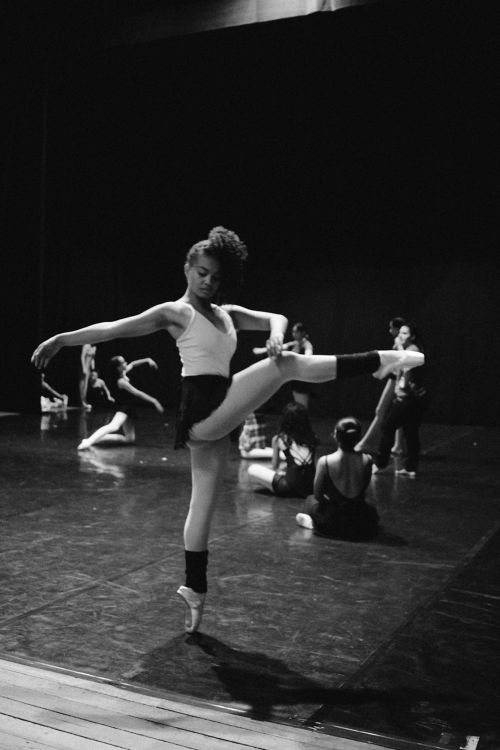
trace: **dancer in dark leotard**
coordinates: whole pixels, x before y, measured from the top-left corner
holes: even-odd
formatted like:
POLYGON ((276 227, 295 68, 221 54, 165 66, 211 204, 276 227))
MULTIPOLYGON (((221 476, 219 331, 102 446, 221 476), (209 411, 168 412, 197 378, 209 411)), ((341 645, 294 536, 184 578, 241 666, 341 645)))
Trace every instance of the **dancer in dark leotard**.
POLYGON ((273 438, 272 443, 273 451, 272 468, 267 467, 260 464, 251 464, 248 468, 248 475, 258 483, 278 496, 285 497, 306 497, 312 492, 315 467, 315 453, 317 441, 310 423, 308 411, 304 405, 295 402, 286 405, 282 413, 279 431, 273 438), (279 470, 280 460, 280 454, 284 455, 286 465, 284 470, 279 470))
POLYGON ((117 373, 116 383, 113 387, 113 393, 115 413, 111 421, 98 429, 89 437, 82 440, 78 446, 78 450, 86 450, 97 443, 130 444, 135 442, 135 431, 134 420, 136 416, 136 405, 147 403, 152 404, 158 412, 163 413, 163 407, 157 399, 131 385, 128 375, 136 366, 147 365, 158 370, 156 363, 151 358, 147 358, 127 363, 122 355, 112 357, 111 362, 116 367, 117 373))
POLYGON ((312 529, 322 535, 351 540, 366 540, 376 535, 378 527, 378 514, 375 508, 365 501, 365 492, 371 480, 372 460, 369 454, 355 452, 355 446, 361 436, 361 426, 358 420, 350 416, 340 420, 335 427, 334 436, 338 444, 337 451, 318 460, 314 484, 314 496, 307 499, 305 512, 297 514, 296 520, 299 525, 312 529))

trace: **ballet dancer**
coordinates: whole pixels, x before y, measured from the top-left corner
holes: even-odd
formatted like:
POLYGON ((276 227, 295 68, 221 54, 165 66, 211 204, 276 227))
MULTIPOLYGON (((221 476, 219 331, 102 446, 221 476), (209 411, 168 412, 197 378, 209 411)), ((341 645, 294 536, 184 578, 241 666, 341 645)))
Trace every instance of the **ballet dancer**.
POLYGON ((358 452, 355 447, 361 436, 361 424, 355 417, 344 417, 336 423, 333 435, 338 447, 334 453, 322 457, 318 460, 314 482, 314 494, 306 500, 304 511, 296 515, 296 522, 301 526, 315 530, 318 534, 352 541, 372 539, 377 534, 379 518, 376 508, 365 501, 365 492, 371 480, 373 462, 370 454, 358 452))
POLYGON ((186 290, 179 299, 158 304, 137 315, 114 321, 98 323, 73 331, 55 335, 40 344, 32 355, 32 362, 42 370, 62 347, 145 335, 165 329, 176 341, 182 364, 182 387, 177 422, 176 446, 189 445, 191 464, 192 491, 184 529, 186 579, 177 592, 186 605, 185 630, 191 634, 199 628, 207 589, 208 542, 211 521, 224 474, 231 432, 243 423, 246 416, 265 402, 285 383, 296 379, 308 382, 322 382, 369 373, 380 379, 401 366, 417 366, 423 364, 423 354, 403 351, 373 351, 361 354, 304 356, 283 350, 283 340, 288 321, 283 315, 253 310, 232 304, 220 306, 214 303, 223 287, 227 292, 239 278, 248 251, 235 232, 216 226, 209 233, 208 238, 197 243, 189 250, 184 267, 186 290), (230 377, 230 363, 237 344, 237 330, 269 331, 266 347, 268 356, 230 377))
POLYGON ((116 369, 117 374, 114 400, 116 412, 110 422, 97 429, 91 436, 81 441, 77 449, 81 451, 86 450, 97 443, 130 444, 135 443, 135 430, 134 421, 136 414, 136 408, 142 401, 153 405, 159 413, 163 413, 163 407, 157 399, 138 389, 131 384, 128 374, 135 368, 142 365, 147 365, 158 370, 157 364, 150 358, 142 359, 127 363, 123 356, 119 355, 111 358, 111 363, 116 369))
POLYGON ((95 364, 96 346, 91 343, 87 343, 82 346, 80 354, 79 383, 79 394, 81 407, 87 411, 91 411, 92 407, 87 401, 87 392, 91 370, 95 369, 95 364))
POLYGON ((284 406, 278 433, 273 437, 272 442, 273 455, 271 468, 257 464, 251 464, 248 468, 248 475, 258 483, 278 496, 285 497, 306 497, 312 492, 315 469, 315 458, 317 439, 313 431, 307 409, 304 405, 294 402, 284 406), (284 454, 286 467, 284 471, 280 470, 280 453, 284 454))

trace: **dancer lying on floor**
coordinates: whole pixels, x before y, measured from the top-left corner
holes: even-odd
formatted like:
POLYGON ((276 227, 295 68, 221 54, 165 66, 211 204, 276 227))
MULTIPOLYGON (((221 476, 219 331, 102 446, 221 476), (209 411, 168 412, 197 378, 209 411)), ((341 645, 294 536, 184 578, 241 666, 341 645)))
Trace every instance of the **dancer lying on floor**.
POLYGON ((62 346, 77 346, 89 342, 100 342, 118 338, 143 336, 164 329, 176 340, 183 367, 181 400, 178 413, 176 446, 187 444, 190 450, 192 472, 192 492, 184 530, 186 581, 177 591, 187 605, 186 632, 195 632, 200 625, 207 586, 208 542, 211 522, 224 474, 231 432, 243 422, 246 416, 270 398, 284 383, 294 380, 322 382, 369 373, 381 379, 396 367, 423 365, 424 355, 412 352, 387 351, 345 355, 303 355, 281 351, 288 320, 281 314, 256 311, 236 305, 217 306, 214 302, 222 288, 230 291, 233 281, 238 281, 247 250, 235 233, 222 227, 216 227, 209 232, 208 238, 197 243, 189 250, 184 267, 187 289, 179 299, 159 304, 139 314, 111 322, 98 323, 75 331, 58 334, 41 343, 31 357, 35 365, 42 370, 62 346), (269 356, 230 377, 230 362, 236 348, 237 330, 269 330, 266 348, 269 356))

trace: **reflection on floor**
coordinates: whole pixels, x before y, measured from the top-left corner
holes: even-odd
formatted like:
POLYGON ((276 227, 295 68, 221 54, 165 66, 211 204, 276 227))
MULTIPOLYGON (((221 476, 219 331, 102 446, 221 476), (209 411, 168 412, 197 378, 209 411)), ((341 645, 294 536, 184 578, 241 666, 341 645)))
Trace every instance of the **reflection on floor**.
MULTIPOLYGON (((77 442, 104 421, 106 414, 71 411, 64 418, 10 415, 0 421, 1 474, 0 511, 2 517, 0 655, 41 662, 227 707, 255 717, 298 723, 320 732, 346 736, 359 732, 384 738, 388 747, 437 747, 491 750, 500 748, 498 667, 500 655, 500 525, 499 468, 500 429, 425 425, 423 432, 425 454, 417 481, 389 475, 374 477, 370 492, 384 525, 377 541, 364 545, 324 539, 294 524, 301 501, 276 498, 254 490, 235 444, 212 530, 209 565, 210 587, 201 635, 189 637, 182 634, 183 610, 173 594, 183 578, 182 530, 189 494, 189 453, 172 449, 172 418, 144 411, 137 425, 137 446, 76 452, 77 442)), ((332 420, 316 419, 322 453, 332 450, 329 434, 332 420)))

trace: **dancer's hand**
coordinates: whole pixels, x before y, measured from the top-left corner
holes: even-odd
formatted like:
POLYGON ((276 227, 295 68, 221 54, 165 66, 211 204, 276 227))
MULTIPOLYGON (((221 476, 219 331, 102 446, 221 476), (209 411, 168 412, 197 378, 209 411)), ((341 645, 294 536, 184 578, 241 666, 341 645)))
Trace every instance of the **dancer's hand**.
POLYGON ((158 370, 158 366, 155 361, 151 358, 148 358, 147 360, 147 364, 151 367, 156 370, 158 370))
POLYGON ((57 353, 62 347, 58 340, 58 336, 53 336, 40 344, 35 350, 31 358, 31 362, 40 370, 44 370, 49 362, 57 353))
POLYGON ((155 400, 154 405, 156 409, 159 413, 163 413, 164 411, 164 409, 161 403, 157 400, 155 400))
POLYGON ((269 337, 266 343, 266 348, 267 354, 269 358, 274 359, 278 358, 281 354, 283 349, 283 337, 279 335, 269 337))

